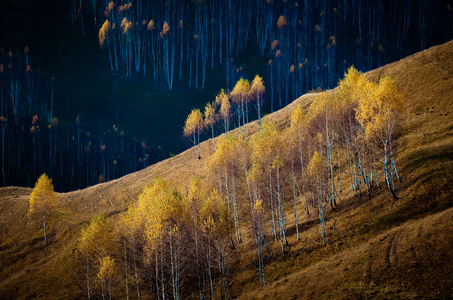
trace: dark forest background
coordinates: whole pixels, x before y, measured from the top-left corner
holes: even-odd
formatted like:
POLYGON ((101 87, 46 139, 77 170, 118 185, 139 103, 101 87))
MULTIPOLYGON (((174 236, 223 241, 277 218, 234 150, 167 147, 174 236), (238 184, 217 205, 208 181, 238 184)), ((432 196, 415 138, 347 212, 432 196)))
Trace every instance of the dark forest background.
POLYGON ((256 73, 264 77, 266 90, 264 112, 269 113, 284 106, 306 92, 335 87, 347 68, 352 65, 362 71, 370 70, 431 46, 451 40, 453 36, 453 3, 449 0, 432 1, 426 0, 351 1, 337 0, 311 1, 222 1, 218 0, 196 1, 116 1, 113 6, 107 1, 70 0, 64 1, 21 1, 5 0, 0 11, 0 46, 1 50, 0 83, 1 185, 32 186, 39 175, 46 171, 53 179, 56 190, 65 192, 123 176, 184 150, 189 144, 181 137, 184 120, 193 107, 203 108, 204 104, 213 100, 220 89, 230 90, 241 76, 251 80, 256 73), (107 19, 109 27, 101 47, 98 34, 107 19))

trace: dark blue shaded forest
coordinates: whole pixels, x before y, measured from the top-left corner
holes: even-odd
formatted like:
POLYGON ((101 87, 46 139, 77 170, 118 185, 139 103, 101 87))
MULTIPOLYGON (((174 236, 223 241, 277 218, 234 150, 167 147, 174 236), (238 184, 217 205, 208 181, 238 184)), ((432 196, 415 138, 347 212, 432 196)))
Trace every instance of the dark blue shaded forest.
MULTIPOLYGON (((52 0, 36 3, 7 0, 0 15, 1 47, 0 75, 1 185, 31 186, 44 171, 51 177, 57 191, 74 190, 117 178, 145 167, 186 149, 191 143, 182 137, 183 122, 193 107, 201 108, 214 100, 220 89, 232 90, 240 78, 252 79, 257 74, 263 77, 266 90, 262 109, 265 114, 283 107, 305 93, 335 87, 348 68, 353 65, 360 71, 371 70, 431 46, 451 40, 453 36, 453 1, 406 0, 366 1, 325 0, 321 1, 212 0, 200 1, 169 0, 165 1, 105 1, 69 0, 56 4, 52 0)), ((220 123, 212 127, 212 132, 221 133, 223 129, 220 123)), ((206 129, 201 138, 211 137, 211 129, 206 129)), ((231 116, 231 124, 238 127, 237 116, 231 116)), ((251 112, 251 120, 258 116, 251 112)))

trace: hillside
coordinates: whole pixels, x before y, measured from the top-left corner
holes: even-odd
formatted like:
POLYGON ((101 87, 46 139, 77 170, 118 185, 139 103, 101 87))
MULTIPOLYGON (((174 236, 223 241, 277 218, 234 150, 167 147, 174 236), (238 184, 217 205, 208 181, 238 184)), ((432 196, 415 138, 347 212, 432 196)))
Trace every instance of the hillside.
MULTIPOLYGON (((367 197, 354 197, 351 192, 344 191, 335 211, 326 210, 327 246, 323 248, 319 233, 319 218, 314 214, 306 217, 301 210, 299 228, 301 234, 300 241, 296 240, 294 220, 288 217, 287 222, 290 251, 283 255, 278 250, 278 243, 271 244, 272 260, 266 262, 267 287, 259 287, 253 238, 246 228, 244 242, 232 252, 230 272, 230 287, 232 296, 246 299, 263 298, 446 298, 453 296, 453 233, 451 229, 453 217, 452 181, 453 152, 453 42, 434 47, 368 73, 367 77, 376 81, 381 77, 387 75, 395 79, 406 103, 396 156, 402 178, 396 191, 400 199, 394 200, 385 189, 375 190, 371 200, 367 197)), ((210 139, 201 144, 201 160, 196 159, 194 148, 140 171, 109 182, 81 190, 58 195, 60 205, 57 218, 51 226, 50 241, 47 245, 37 224, 28 220, 27 214, 30 189, 10 187, 0 189, 0 299, 52 298, 84 298, 84 274, 75 250, 82 229, 96 214, 103 213, 116 223, 120 214, 136 199, 142 188, 160 176, 185 194, 194 175, 206 180, 205 158, 214 150, 210 139)), ((291 112, 299 103, 307 107, 317 94, 307 94, 268 117, 282 127, 288 126, 291 112)), ((255 121, 250 127, 252 133, 258 129, 255 121)))

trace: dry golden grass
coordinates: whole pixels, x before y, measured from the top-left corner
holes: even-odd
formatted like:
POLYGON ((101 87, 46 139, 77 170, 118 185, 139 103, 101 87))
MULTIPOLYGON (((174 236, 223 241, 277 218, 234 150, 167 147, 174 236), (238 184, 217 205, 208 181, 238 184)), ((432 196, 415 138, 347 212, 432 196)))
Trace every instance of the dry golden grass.
MULTIPOLYGON (((265 259, 267 286, 260 289, 256 261, 256 250, 246 222, 243 226, 244 242, 234 250, 230 262, 231 294, 241 298, 280 298, 284 299, 311 298, 331 299, 362 298, 453 298, 453 253, 451 249, 453 242, 453 200, 452 196, 453 164, 453 41, 427 50, 368 73, 369 78, 377 81, 380 76, 391 76, 396 80, 406 102, 403 124, 398 142, 397 163, 403 176, 396 192, 401 199, 394 201, 386 189, 373 188, 373 198, 352 196, 345 181, 342 200, 334 211, 327 209, 326 216, 327 247, 323 247, 320 236, 319 221, 315 212, 308 216, 299 211, 300 241, 296 241, 294 219, 288 206, 287 221, 290 249, 286 254, 282 254, 278 243, 270 243, 272 259, 265 259)), ((28 220, 27 214, 30 189, 10 187, 0 189, 0 299, 53 298, 84 298, 84 275, 75 253, 76 246, 81 230, 93 216, 103 213, 110 217, 113 224, 146 184, 151 184, 156 177, 161 176, 184 193, 195 175, 206 180, 205 158, 213 151, 212 140, 201 143, 201 160, 196 159, 195 150, 190 149, 174 157, 122 178, 82 190, 57 195, 60 203, 49 232, 49 243, 45 244, 40 223, 28 220)), ((299 103, 307 107, 317 94, 307 94, 268 117, 282 127, 288 126, 291 112, 299 103)), ((250 132, 257 131, 257 122, 250 124, 250 132)))

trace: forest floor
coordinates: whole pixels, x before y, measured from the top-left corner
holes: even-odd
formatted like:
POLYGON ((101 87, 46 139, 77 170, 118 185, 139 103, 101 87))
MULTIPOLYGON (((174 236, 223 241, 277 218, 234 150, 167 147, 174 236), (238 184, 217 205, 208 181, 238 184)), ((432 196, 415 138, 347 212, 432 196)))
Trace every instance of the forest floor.
MULTIPOLYGON (((453 297, 453 199, 453 42, 429 49, 367 73, 369 79, 376 81, 383 76, 390 76, 396 80, 406 104, 400 135, 397 140, 396 160, 401 176, 401 182, 396 182, 399 200, 394 200, 386 189, 373 188, 371 200, 368 196, 357 197, 352 194, 346 181, 342 182, 341 200, 334 210, 326 209, 326 248, 322 244, 319 221, 315 210, 307 217, 300 208, 299 219, 300 240, 296 239, 294 219, 288 205, 286 222, 290 247, 286 254, 281 253, 278 243, 270 243, 272 259, 265 259, 266 285, 260 289, 255 246, 246 222, 244 224, 244 242, 233 250, 229 266, 231 295, 242 299, 269 298, 291 299, 404 298, 449 298, 453 297)), ((84 279, 75 248, 83 227, 97 214, 103 213, 116 223, 120 216, 135 199, 145 185, 150 184, 159 176, 181 190, 182 194, 186 193, 193 177, 197 176, 202 180, 209 180, 205 166, 206 158, 213 150, 212 139, 201 143, 201 159, 196 159, 194 148, 142 170, 113 181, 69 193, 57 194, 60 204, 49 229, 49 243, 45 244, 39 221, 31 221, 27 218, 28 202, 31 189, 12 187, 0 188, 0 299, 56 298, 84 298, 84 279)), ((307 94, 268 117, 282 127, 288 126, 291 113, 296 105, 308 106, 317 94, 307 94)), ((251 133, 258 129, 254 121, 250 126, 251 133)))

